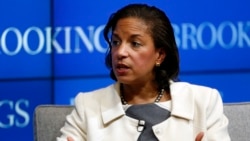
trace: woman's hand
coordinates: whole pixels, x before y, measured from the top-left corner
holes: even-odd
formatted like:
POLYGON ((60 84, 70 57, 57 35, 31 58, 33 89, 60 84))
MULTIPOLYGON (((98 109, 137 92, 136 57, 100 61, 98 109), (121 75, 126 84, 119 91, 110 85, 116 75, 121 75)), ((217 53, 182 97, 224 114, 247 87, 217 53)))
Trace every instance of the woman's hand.
MULTIPOLYGON (((202 141, 202 139, 204 135, 203 131, 202 133, 201 131, 196 137, 195 141, 202 141)), ((69 141, 69 140, 68 139, 68 141, 69 141)), ((73 141, 73 140, 72 139, 72 141, 73 141)))
POLYGON ((67 137, 67 141, 74 141, 73 138, 69 137, 67 137))

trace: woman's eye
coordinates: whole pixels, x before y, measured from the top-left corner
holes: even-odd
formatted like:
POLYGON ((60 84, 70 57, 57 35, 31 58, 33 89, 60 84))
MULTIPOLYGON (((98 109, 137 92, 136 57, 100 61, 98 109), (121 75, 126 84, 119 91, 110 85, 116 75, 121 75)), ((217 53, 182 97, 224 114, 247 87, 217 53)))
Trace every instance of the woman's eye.
POLYGON ((132 42, 132 44, 134 47, 138 47, 142 45, 141 44, 137 42, 132 42))
POLYGON ((116 46, 119 45, 119 41, 115 40, 112 40, 111 43, 112 46, 116 46))

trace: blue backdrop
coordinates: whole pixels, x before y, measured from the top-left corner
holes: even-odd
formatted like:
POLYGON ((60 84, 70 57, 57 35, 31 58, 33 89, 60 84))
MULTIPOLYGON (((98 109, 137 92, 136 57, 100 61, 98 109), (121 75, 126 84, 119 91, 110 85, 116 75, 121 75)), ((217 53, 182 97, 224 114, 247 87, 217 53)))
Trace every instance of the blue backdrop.
POLYGON ((190 0, 192 1, 178 0, 173 1, 159 0, 155 1, 149 0, 123 0, 115 1, 107 0, 104 2, 94 0, 90 1, 72 0, 36 0, 38 1, 26 0, 21 1, 16 0, 0 1, 0 95, 0 134, 1 140, 18 141, 16 140, 33 141, 33 133, 32 124, 34 108, 38 105, 43 104, 73 104, 73 99, 76 94, 81 91, 88 91, 109 85, 114 82, 109 78, 109 73, 104 64, 104 59, 107 46, 102 36, 104 26, 110 14, 126 4, 135 2, 146 3, 156 6, 164 10, 171 20, 175 33, 176 39, 180 53, 181 67, 180 80, 212 87, 217 88, 220 92, 224 102, 241 102, 250 101, 250 51, 250 21, 249 8, 250 2, 246 0, 212 0, 208 1, 190 0))

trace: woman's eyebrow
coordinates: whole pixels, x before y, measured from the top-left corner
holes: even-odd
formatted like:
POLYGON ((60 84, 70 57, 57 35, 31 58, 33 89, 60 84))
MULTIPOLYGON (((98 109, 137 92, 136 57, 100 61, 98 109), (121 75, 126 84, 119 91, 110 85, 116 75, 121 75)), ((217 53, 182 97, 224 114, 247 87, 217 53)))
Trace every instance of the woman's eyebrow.
MULTIPOLYGON (((139 37, 143 37, 143 35, 139 34, 133 34, 128 37, 131 39, 138 38, 139 37)), ((113 33, 111 37, 112 38, 116 38, 120 39, 120 37, 117 33, 113 33)))
POLYGON ((119 38, 119 35, 115 33, 112 33, 112 37, 111 35, 112 39, 114 37, 119 38))
POLYGON ((144 37, 140 34, 134 34, 130 36, 131 38, 142 37, 144 37))

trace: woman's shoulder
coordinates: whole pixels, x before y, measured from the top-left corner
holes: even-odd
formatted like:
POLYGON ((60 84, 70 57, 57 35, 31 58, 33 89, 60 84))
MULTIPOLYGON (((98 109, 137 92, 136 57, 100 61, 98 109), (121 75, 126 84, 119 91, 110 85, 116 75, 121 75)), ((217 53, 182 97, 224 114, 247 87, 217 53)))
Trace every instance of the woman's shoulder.
POLYGON ((82 92, 78 93, 76 97, 75 96, 74 104, 77 111, 82 112, 86 110, 89 111, 99 111, 101 106, 107 105, 108 102, 109 104, 109 105, 115 100, 119 98, 117 98, 118 96, 117 87, 120 86, 116 83, 112 84, 111 84, 105 87, 90 91, 86 92, 82 92))
POLYGON ((219 91, 215 88, 203 85, 196 84, 187 82, 172 82, 172 84, 170 86, 171 91, 172 95, 176 95, 184 97, 193 97, 194 100, 201 100, 203 101, 204 99, 211 100, 221 99, 221 95, 219 91))
POLYGON ((206 92, 210 93, 212 91, 217 91, 217 89, 215 88, 203 85, 191 83, 189 82, 179 81, 177 82, 172 82, 170 86, 170 89, 171 87, 174 91, 175 89, 182 90, 188 90, 192 92, 206 92))
POLYGON ((76 100, 79 99, 91 99, 95 98, 95 99, 99 97, 103 97, 107 95, 108 94, 110 94, 113 90, 114 92, 115 86, 117 84, 112 84, 108 85, 104 87, 99 88, 94 90, 83 92, 79 92, 75 98, 76 100))

